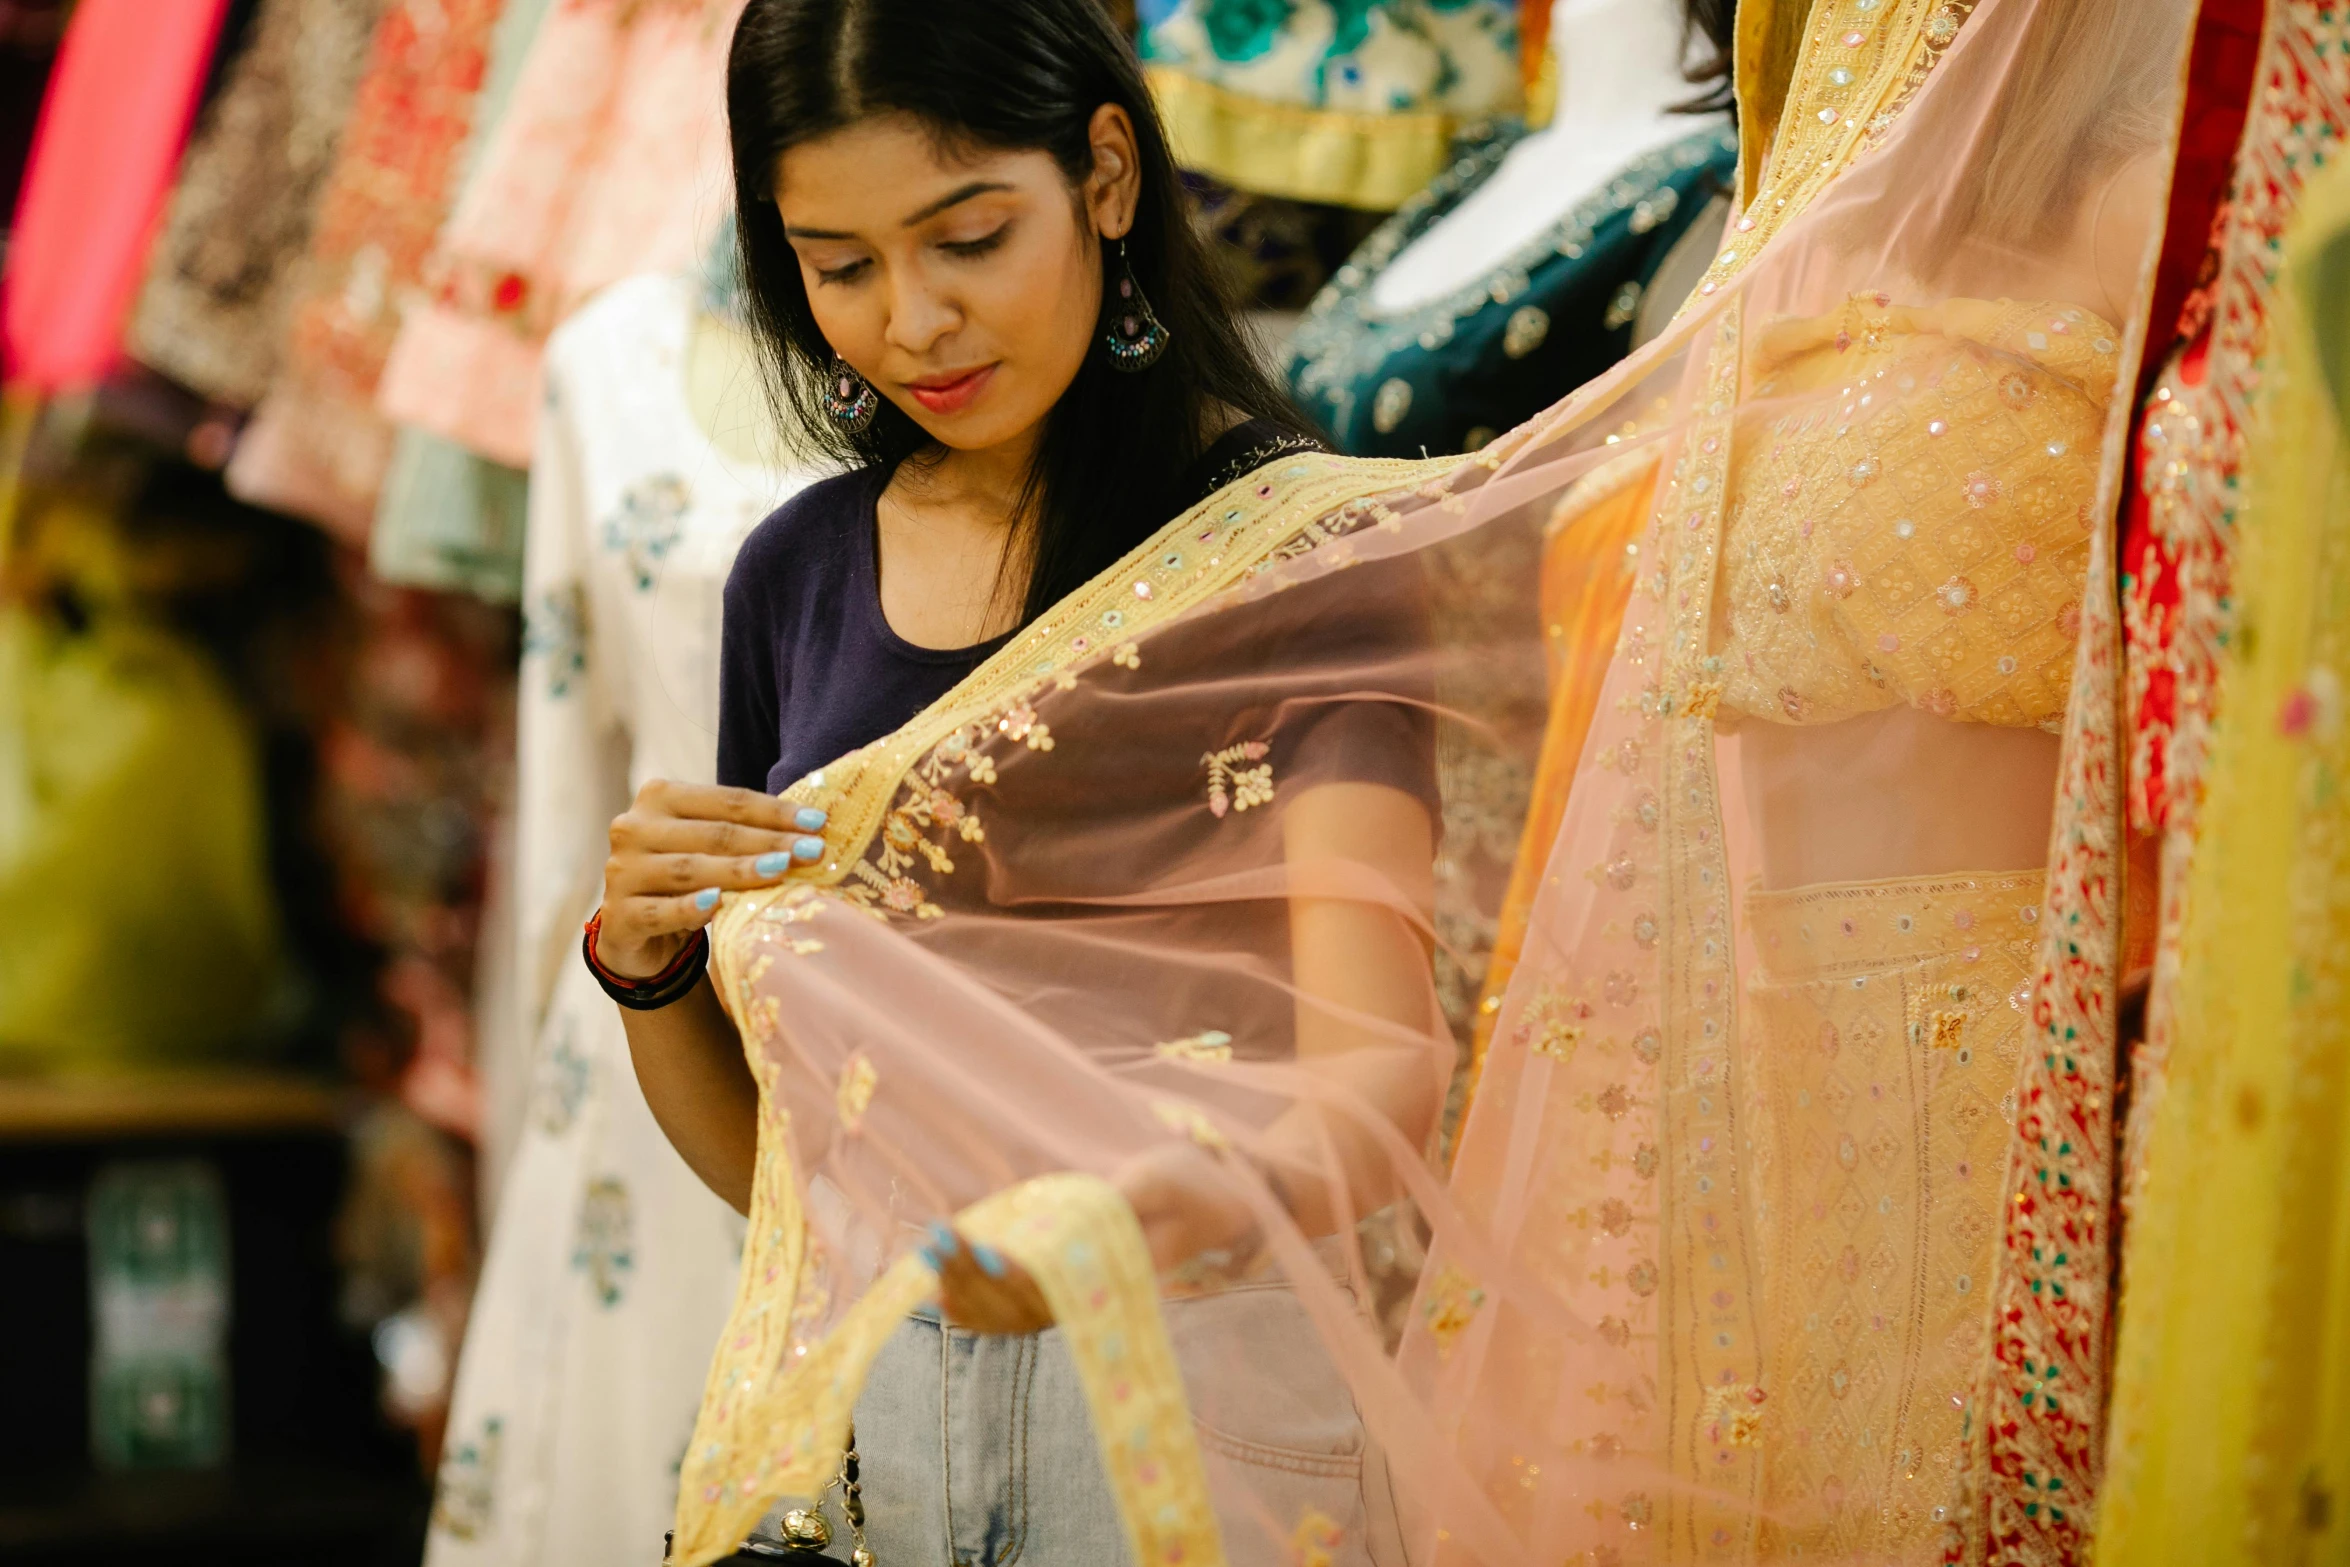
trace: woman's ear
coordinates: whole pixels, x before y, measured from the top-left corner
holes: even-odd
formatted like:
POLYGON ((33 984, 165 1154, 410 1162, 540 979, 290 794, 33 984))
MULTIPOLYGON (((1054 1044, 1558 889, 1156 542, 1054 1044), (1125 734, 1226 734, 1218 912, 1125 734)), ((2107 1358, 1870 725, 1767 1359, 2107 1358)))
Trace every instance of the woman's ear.
POLYGON ((1131 230, 1140 194, 1140 165, 1135 130, 1128 112, 1118 104, 1104 104, 1095 111, 1088 125, 1093 167, 1084 185, 1084 199, 1095 230, 1107 240, 1121 239, 1131 230))

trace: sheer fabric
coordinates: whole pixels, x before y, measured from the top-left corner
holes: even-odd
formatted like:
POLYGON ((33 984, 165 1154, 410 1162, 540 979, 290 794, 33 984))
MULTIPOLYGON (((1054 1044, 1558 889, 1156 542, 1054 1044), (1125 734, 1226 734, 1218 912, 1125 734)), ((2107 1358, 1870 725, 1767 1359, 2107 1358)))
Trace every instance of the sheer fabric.
POLYGON ((2094 1482, 2109 1081, 2116 783, 2112 515, 2192 5, 2186 0, 1823 0, 1804 14, 1753 4, 1741 20, 1746 167, 1726 244, 1674 326, 1599 382, 1469 457, 1418 462, 1291 456, 1236 481, 1053 610, 908 727, 797 782, 786 796, 827 808, 832 857, 720 911, 714 973, 762 1086, 761 1152, 742 1284, 683 1473, 678 1559, 712 1560, 778 1496, 813 1496, 832 1476, 864 1368, 930 1283, 908 1240, 945 1214, 1036 1272, 1073 1346, 1134 1561, 1928 1560, 1938 1552, 2064 1560, 2094 1482), (1638 573, 1555 833, 1538 828, 1487 779, 1536 777, 1550 719, 1541 558, 1546 530, 1596 525, 1613 502, 1638 573), (1169 1340, 1156 1299, 1248 1285, 1291 1290, 1360 1414, 1319 1449, 1228 1438, 1257 1395, 1326 1369, 1253 1355, 1245 1337, 1169 1340), (1447 1190, 1430 1161, 1458 1037, 1439 982, 1487 980, 1447 933, 1498 927, 1515 881, 1525 922, 1447 1190), (1427 1228, 1430 1252, 1399 1347, 1379 1333, 1360 1219, 1403 1200, 1427 1228), (1348 1464, 1368 1498, 1360 1525, 1291 1502, 1270 1468, 1348 1464))

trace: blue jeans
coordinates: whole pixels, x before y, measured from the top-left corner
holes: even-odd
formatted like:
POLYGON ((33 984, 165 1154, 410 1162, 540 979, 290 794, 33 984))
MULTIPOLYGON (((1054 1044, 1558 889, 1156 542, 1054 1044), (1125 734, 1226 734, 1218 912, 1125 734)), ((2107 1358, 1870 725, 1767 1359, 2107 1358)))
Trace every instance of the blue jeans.
MULTIPOLYGON (((1076 1370, 1057 1329, 1030 1336, 981 1335, 917 1316, 907 1320, 878 1355, 854 1415, 869 1544, 880 1567, 1125 1567, 1131 1559, 1076 1370)), ((1340 1527, 1334 1567, 1394 1562, 1384 1468, 1369 1447, 1350 1396, 1291 1291, 1268 1285, 1167 1302, 1164 1314, 1190 1391, 1195 1422, 1232 1567, 1273 1567, 1290 1562, 1291 1535, 1315 1512, 1340 1527)), ((851 1541, 834 1493, 824 1505, 834 1529, 833 1555, 846 1559, 851 1541)))

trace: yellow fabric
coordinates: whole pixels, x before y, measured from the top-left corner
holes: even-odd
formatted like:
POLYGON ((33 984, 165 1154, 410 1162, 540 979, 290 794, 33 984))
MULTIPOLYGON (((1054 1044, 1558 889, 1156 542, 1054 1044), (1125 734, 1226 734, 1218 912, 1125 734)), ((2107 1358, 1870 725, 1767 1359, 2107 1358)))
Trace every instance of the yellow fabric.
POLYGON ((1964 1422, 1948 1391, 1964 1385, 1980 1353, 2008 1124, 2002 1112, 2027 1025, 2021 1001, 2037 957, 2040 870, 1829 885, 1747 894, 1745 916, 1757 963, 1741 1016, 1744 1068, 1763 1109, 1754 1176, 1762 1258, 1765 1425, 1765 1559, 1927 1561, 1942 1541, 1937 1513, 1952 1493, 1964 1422))
MULTIPOLYGON (((1095 1177, 1067 1174, 1038 1178, 995 1194, 957 1215, 956 1228, 973 1242, 998 1248, 1034 1276, 1051 1307, 1085 1390, 1107 1479, 1120 1507, 1134 1561, 1221 1567, 1225 1557, 1174 1352, 1158 1308, 1154 1270, 1138 1223, 1122 1195, 1095 1177)), ((713 1366, 710 1393, 682 1470, 677 1528, 669 1560, 681 1567, 697 1567, 730 1554, 776 1497, 818 1495, 838 1471, 857 1397, 875 1357, 909 1312, 936 1299, 936 1276, 915 1253, 905 1253, 818 1344, 796 1346, 770 1381, 775 1357, 746 1352, 765 1339, 755 1322, 782 1304, 776 1292, 745 1290, 713 1366)), ((772 1189, 763 1181, 754 1195, 752 1228, 778 1220, 772 1189)))
MULTIPOLYGON (((1756 127, 1780 125, 1811 7, 1808 0, 1744 0, 1736 19, 1734 87, 1741 125, 1756 127)), ((1741 138, 1739 206, 1752 207, 1773 137, 1741 138)))
POLYGON ((1473 1026, 1462 1112, 1473 1098, 1495 1021, 1521 954, 1534 904, 1540 891, 1627 606, 1639 558, 1628 549, 1647 521, 1654 496, 1655 475, 1652 463, 1640 477, 1584 506, 1572 491, 1552 523, 1542 556, 1542 619, 1550 685, 1550 703, 1529 804, 1473 1026))
POLYGON ((1447 164, 1450 144, 1464 122, 1443 112, 1366 113, 1274 103, 1245 96, 1170 68, 1158 67, 1145 71, 1178 164, 1242 189, 1265 195, 1384 211, 1392 210, 1423 189, 1447 164))
POLYGON ((2239 581, 2243 624, 2222 672, 2222 697, 2183 940, 2169 1077, 2148 1146, 2146 1187, 2127 1234, 2113 1415, 2096 1555, 2100 1566, 2350 1563, 2350 791, 2350 729, 2340 709, 2350 660, 2350 461, 2319 369, 2320 345, 2350 335, 2350 297, 2329 251, 2350 235, 2350 169, 2336 168, 2307 187, 2272 309, 2271 344, 2247 454, 2239 581))
POLYGON ((1752 376, 1758 397, 1850 388, 1836 410, 1772 417, 1765 406, 1739 424, 1731 506, 1740 521, 1725 550, 1716 623, 1726 711, 1790 723, 1829 723, 1904 702, 1945 718, 2006 725, 2045 725, 2063 714, 2069 686, 2102 436, 2119 359, 2117 329, 2075 306, 1958 300, 1927 308, 1887 307, 1881 295, 1857 298, 1835 316, 1775 323, 1756 335, 1752 376))
POLYGON ((203 654, 125 611, 102 610, 79 632, 17 606, 0 606, 0 1069, 113 1067, 186 1063, 251 1052, 280 962, 278 915, 267 875, 259 770, 252 738, 231 694, 203 654))

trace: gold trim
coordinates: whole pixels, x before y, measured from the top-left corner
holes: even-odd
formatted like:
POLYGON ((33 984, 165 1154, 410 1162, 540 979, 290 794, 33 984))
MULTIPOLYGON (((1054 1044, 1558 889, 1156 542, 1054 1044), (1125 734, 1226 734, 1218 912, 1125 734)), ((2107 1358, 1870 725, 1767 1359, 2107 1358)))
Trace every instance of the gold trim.
MULTIPOLYGON (((1060 1173, 1031 1180, 983 1199, 954 1218, 960 1234, 1011 1256, 1036 1279, 1076 1366, 1103 1464, 1135 1562, 1224 1567, 1224 1549, 1176 1356, 1162 1316, 1154 1266, 1133 1210, 1114 1187, 1094 1176, 1060 1173)), ((937 1299, 937 1277, 916 1253, 904 1253, 823 1338, 798 1355, 777 1354, 750 1372, 764 1384, 745 1391, 728 1361, 741 1324, 730 1321, 682 1475, 671 1560, 679 1567, 698 1567, 730 1554, 775 1500, 818 1496, 839 1466, 855 1405, 876 1356, 912 1310, 937 1299), (730 1450, 715 1444, 721 1434, 733 1437, 730 1450), (744 1455, 723 1465, 723 1451, 744 1455)), ((744 1303, 751 1301, 758 1255, 746 1255, 744 1303)))
POLYGON ((1806 22, 1783 101, 1774 104, 1777 64, 1793 35, 1786 3, 1752 6, 1740 15, 1738 85, 1742 124, 1777 124, 1768 144, 1741 146, 1741 211, 1691 301, 1712 295, 1741 273, 1754 256, 1862 153, 1876 145, 1938 60, 1971 8, 1971 0, 1885 0, 1866 14, 1818 0, 1806 22), (1948 18, 1949 33, 1935 41, 1938 18, 1948 18), (1839 69, 1852 78, 1840 86, 1831 77, 1839 69))
POLYGON ((1392 211, 1421 190, 1447 165, 1454 136, 1479 117, 1432 111, 1374 114, 1271 102, 1250 97, 1167 66, 1153 66, 1145 72, 1178 165, 1260 194, 1381 211, 1392 211))

